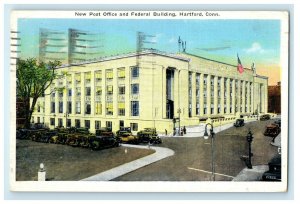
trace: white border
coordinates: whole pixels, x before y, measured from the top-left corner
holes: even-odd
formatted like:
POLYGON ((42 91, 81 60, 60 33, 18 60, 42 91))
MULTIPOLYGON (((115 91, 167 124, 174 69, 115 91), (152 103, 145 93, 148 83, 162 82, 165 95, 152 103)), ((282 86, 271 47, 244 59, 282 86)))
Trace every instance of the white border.
MULTIPOLYGON (((206 182, 202 181, 184 182, 114 182, 90 182, 78 181, 66 182, 54 181, 56 182, 15 181, 15 159, 11 160, 10 179, 11 190, 15 191, 68 192, 285 192, 287 189, 287 150, 288 139, 287 135, 288 103, 288 92, 283 90, 288 90, 288 38, 289 34, 288 29, 288 12, 257 11, 219 11, 220 17, 205 17, 200 19, 276 19, 281 20, 282 24, 281 31, 281 48, 282 88, 282 148, 282 169, 284 173, 282 175, 282 182, 206 182)), ((17 25, 16 23, 18 18, 83 18, 74 16, 74 11, 48 11, 13 11, 11 17, 11 26, 12 30, 17 30, 17 25)), ((15 98, 12 97, 10 105, 11 118, 10 137, 10 157, 15 158, 16 154, 15 143, 16 143, 15 134, 15 98)), ((11 66, 11 77, 10 92, 15 97, 15 67, 11 66)), ((199 17, 176 18, 170 17, 166 19, 199 19, 199 17)), ((124 17, 127 19, 141 19, 141 17, 124 17)), ((114 18, 113 17, 95 17, 98 18, 114 18)), ((143 19, 149 19, 154 17, 143 17, 143 19)), ((155 19, 161 19, 161 17, 155 17, 155 19)), ((87 18, 96 18, 94 17, 84 17, 87 18)))

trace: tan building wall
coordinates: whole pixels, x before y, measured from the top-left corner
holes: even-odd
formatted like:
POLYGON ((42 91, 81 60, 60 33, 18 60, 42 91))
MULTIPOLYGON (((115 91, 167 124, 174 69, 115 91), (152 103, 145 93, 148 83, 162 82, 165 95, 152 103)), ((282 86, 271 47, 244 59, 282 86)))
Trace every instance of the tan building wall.
POLYGON ((39 103, 44 104, 45 111, 35 112, 33 116, 34 122, 37 122, 37 117, 51 128, 60 125, 66 126, 69 118, 72 127, 77 125, 75 120, 80 121, 80 126, 84 127, 89 120, 90 131, 94 133, 96 120, 101 122, 101 127, 106 127, 110 121, 114 132, 120 128, 120 121, 123 121, 125 127, 131 126, 132 128, 137 125, 134 133, 146 127, 154 127, 160 132, 168 131, 170 133, 173 129, 173 118, 177 118, 176 128, 179 124, 178 118, 181 126, 199 125, 200 120, 222 117, 238 117, 242 114, 251 114, 258 109, 259 114, 267 111, 267 77, 253 75, 252 70, 246 69, 242 75, 238 73, 235 66, 187 54, 173 55, 150 51, 142 53, 139 59, 138 77, 134 77, 132 68, 136 66, 137 62, 136 54, 131 54, 106 58, 99 61, 86 63, 79 66, 69 66, 58 68, 56 72, 60 75, 67 72, 67 75, 55 81, 47 91, 44 98, 39 99, 39 103), (133 105, 138 101, 138 114, 133 116, 133 105), (59 87, 65 88, 62 94, 54 90, 59 87), (68 102, 72 103, 72 111, 68 112, 68 102), (169 109, 173 111, 173 116, 168 118, 169 109), (131 92, 133 88, 138 89, 136 93, 131 92), (80 113, 75 112, 80 105, 80 113), (90 113, 85 111, 90 105, 90 113), (55 105, 55 111, 50 109, 55 105), (69 97, 69 88, 72 93, 69 97), (99 78, 101 70, 101 79, 99 78))

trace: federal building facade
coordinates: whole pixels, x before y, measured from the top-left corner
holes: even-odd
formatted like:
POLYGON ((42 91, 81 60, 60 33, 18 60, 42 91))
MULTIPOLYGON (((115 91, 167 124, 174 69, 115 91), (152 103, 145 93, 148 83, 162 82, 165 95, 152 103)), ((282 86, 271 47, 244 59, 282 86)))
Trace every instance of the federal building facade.
POLYGON ((155 127, 159 133, 172 132, 174 127, 183 126, 193 126, 215 119, 237 118, 249 115, 266 113, 268 109, 268 77, 256 75, 255 70, 245 68, 241 75, 237 70, 237 66, 185 53, 175 54, 170 54, 152 50, 137 53, 125 54, 103 58, 97 61, 91 61, 75 65, 69 65, 58 67, 56 71, 59 77, 51 85, 46 92, 44 97, 39 98, 36 109, 32 118, 32 122, 44 123, 51 128, 58 126, 71 127, 87 127, 92 132, 101 127, 107 127, 115 131, 123 127, 131 127, 134 133, 146 127, 155 127))

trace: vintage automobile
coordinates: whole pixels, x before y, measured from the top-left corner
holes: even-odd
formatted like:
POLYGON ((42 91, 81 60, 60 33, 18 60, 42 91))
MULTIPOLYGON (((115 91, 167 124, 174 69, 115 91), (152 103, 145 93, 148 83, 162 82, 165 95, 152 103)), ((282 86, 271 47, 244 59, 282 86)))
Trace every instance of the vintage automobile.
POLYGON ((279 153, 272 158, 268 164, 269 168, 269 170, 263 173, 262 178, 263 181, 281 181, 281 156, 279 153))
POLYGON ((127 127, 123 128, 121 128, 121 129, 117 131, 117 136, 122 143, 128 143, 137 144, 139 143, 139 139, 138 136, 133 135, 131 131, 131 128, 127 127))
MULTIPOLYGON (((76 128, 75 132, 70 133, 67 135, 67 139, 66 144, 71 146, 78 147, 76 146, 81 146, 86 140, 90 140, 86 137, 91 136, 93 136, 93 134, 90 134, 88 129, 86 128, 76 128)), ((86 143, 84 146, 87 145, 86 143)))
POLYGON ((156 128, 144 128, 144 130, 139 131, 137 134, 138 137, 140 142, 143 143, 159 144, 163 142, 162 141, 160 137, 158 135, 156 131, 156 128))
POLYGON ((274 124, 271 124, 267 125, 264 133, 265 136, 273 137, 273 138, 277 136, 280 132, 281 131, 280 127, 276 124, 272 123, 274 124))
POLYGON ((98 135, 96 131, 96 136, 91 138, 90 141, 90 146, 93 150, 97 150, 106 148, 115 147, 119 147, 121 142, 122 142, 120 137, 116 137, 112 135, 100 134, 99 135, 100 131, 98 131, 98 135))
POLYGON ((113 132, 107 128, 104 127, 104 128, 97 129, 96 132, 96 136, 114 136, 113 132))
POLYGON ((270 115, 269 114, 265 114, 261 116, 260 117, 261 122, 262 121, 269 120, 270 119, 270 115))
POLYGON ((241 119, 236 119, 235 123, 234 124, 233 123, 234 127, 241 127, 245 125, 244 120, 244 119, 239 118, 241 119))
POLYGON ((57 135, 57 131, 55 130, 40 130, 33 134, 33 136, 31 138, 32 141, 41 142, 48 143, 52 137, 57 135))

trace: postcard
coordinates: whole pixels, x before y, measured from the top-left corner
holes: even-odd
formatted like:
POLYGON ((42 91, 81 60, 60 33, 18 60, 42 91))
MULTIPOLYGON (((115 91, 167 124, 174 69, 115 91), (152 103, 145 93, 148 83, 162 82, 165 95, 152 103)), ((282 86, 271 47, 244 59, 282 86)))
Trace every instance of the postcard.
POLYGON ((289 13, 285 11, 175 11, 157 10, 149 11, 135 10, 111 11, 101 10, 96 11, 14 10, 11 14, 11 57, 10 61, 11 79, 10 89, 11 95, 10 174, 10 191, 51 192, 286 192, 288 181, 288 92, 282 90, 288 90, 289 51, 289 13))

